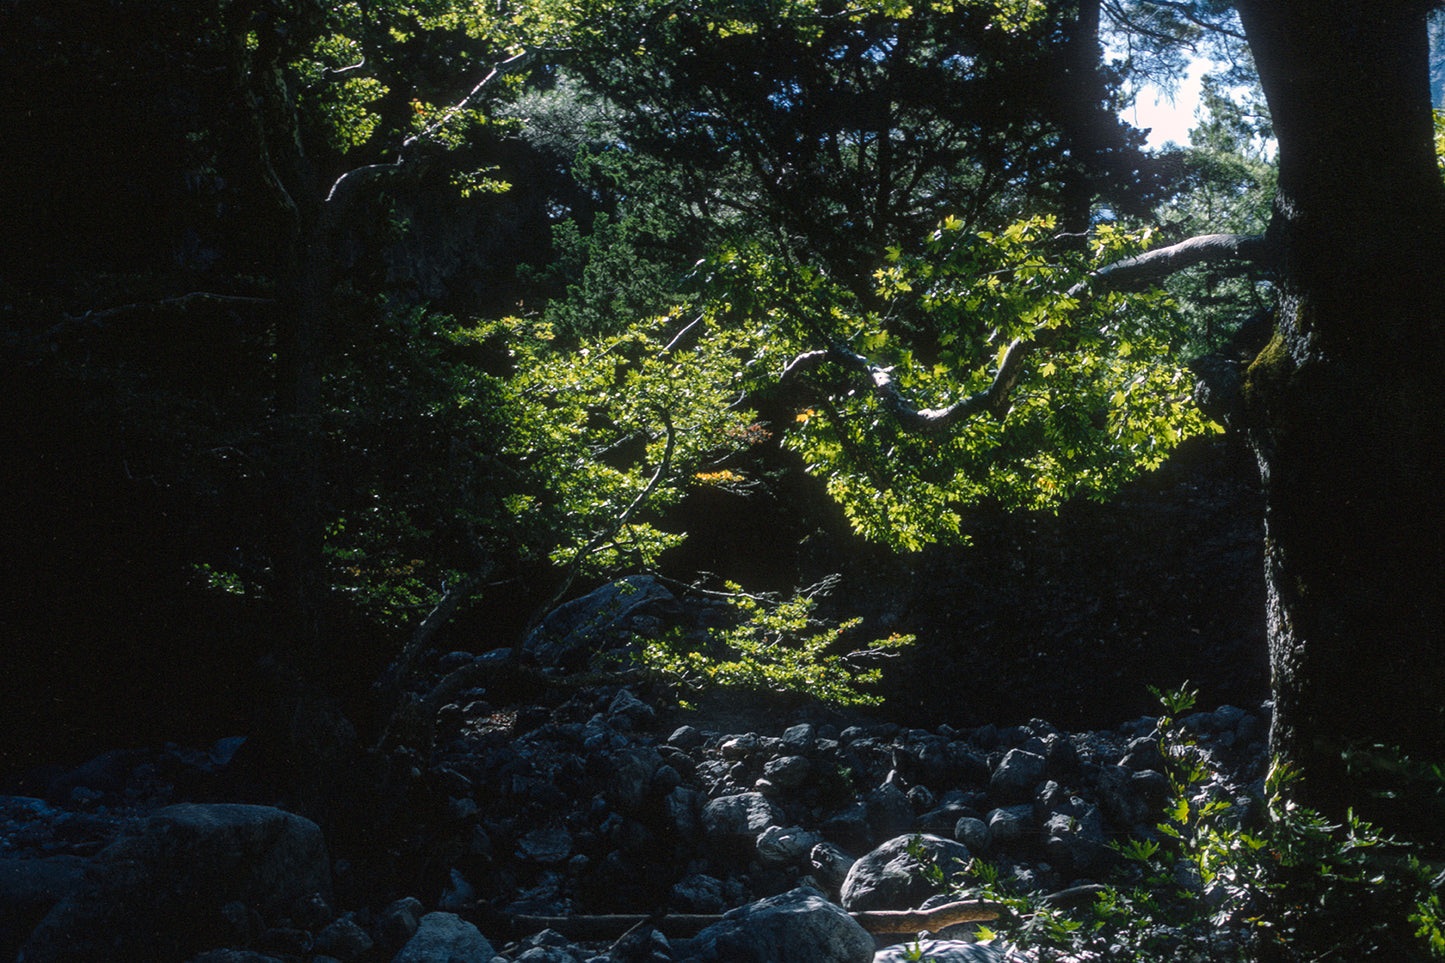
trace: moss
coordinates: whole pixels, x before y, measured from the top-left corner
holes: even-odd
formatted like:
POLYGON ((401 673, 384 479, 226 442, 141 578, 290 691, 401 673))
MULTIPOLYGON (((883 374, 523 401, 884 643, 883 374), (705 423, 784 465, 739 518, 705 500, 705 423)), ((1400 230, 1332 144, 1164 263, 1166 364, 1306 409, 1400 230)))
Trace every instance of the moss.
POLYGON ((1245 370, 1242 398, 1246 411, 1259 413, 1268 409, 1272 401, 1278 398, 1280 390, 1288 384, 1295 371, 1295 362, 1287 348, 1282 334, 1277 329, 1270 340, 1245 370))

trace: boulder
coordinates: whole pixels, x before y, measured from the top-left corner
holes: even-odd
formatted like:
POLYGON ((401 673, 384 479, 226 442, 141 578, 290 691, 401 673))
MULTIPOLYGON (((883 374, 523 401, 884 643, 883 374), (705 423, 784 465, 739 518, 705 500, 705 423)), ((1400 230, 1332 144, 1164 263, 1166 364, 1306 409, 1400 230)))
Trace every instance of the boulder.
POLYGON ((674 595, 653 576, 634 575, 601 587, 587 595, 564 604, 549 614, 542 623, 525 641, 524 648, 543 665, 581 665, 593 654, 629 642, 634 631, 651 625, 659 615, 672 615, 680 612, 680 605, 674 595))
POLYGON ((726 914, 721 921, 708 927, 683 946, 678 958, 686 963, 870 963, 874 954, 874 939, 850 915, 811 888, 802 887, 780 895, 742 906, 726 914))
POLYGON ((768 827, 781 824, 783 813, 761 793, 750 792, 719 797, 708 801, 703 807, 701 814, 702 830, 710 845, 722 852, 750 856, 755 849, 757 837, 768 827))
POLYGON ((431 912, 421 918, 419 928, 393 959, 393 963, 450 963, 454 961, 490 961, 496 955, 495 950, 475 926, 450 912, 431 912))
POLYGON ((988 814, 986 822, 991 842, 994 846, 1004 846, 1013 844, 1019 841, 1030 826, 1034 807, 1025 805, 996 808, 988 814))
POLYGON ((815 846, 821 842, 821 838, 816 834, 795 826, 788 828, 771 826, 758 836, 756 844, 758 856, 765 865, 779 867, 799 864, 806 859, 815 846))
POLYGON ((806 781, 811 771, 811 764, 806 757, 799 755, 785 755, 769 761, 764 766, 764 777, 773 784, 784 789, 791 789, 799 787, 806 781))
POLYGON ((1076 875, 1087 875, 1105 867, 1111 858, 1102 815, 1098 807, 1085 803, 1080 803, 1067 811, 1055 812, 1046 819, 1043 826, 1044 850, 1051 863, 1072 871, 1076 875))
POLYGON ((221 908, 237 903, 265 918, 290 914, 295 904, 316 893, 330 899, 330 874, 326 850, 319 828, 311 821, 269 806, 180 804, 158 810, 134 834, 123 836, 100 853, 88 876, 47 914, 20 950, 23 963, 80 963, 120 959, 181 960, 231 939, 235 927, 221 908))
POLYGON ((905 793, 892 783, 884 783, 868 793, 866 800, 866 822, 875 839, 890 839, 911 829, 915 816, 914 807, 905 793))
POLYGON ((52 907, 82 883, 88 861, 78 856, 62 855, 49 858, 23 859, 0 858, 0 959, 11 960, 24 940, 52 907))
POLYGON ((1010 750, 1002 759, 992 775, 989 787, 990 794, 1001 804, 1015 803, 1032 797, 1036 787, 1044 778, 1048 762, 1043 755, 1019 748, 1010 750))
POLYGON ((913 909, 940 890, 924 871, 925 862, 939 866, 945 880, 964 869, 971 858, 969 849, 957 841, 927 834, 912 834, 894 837, 858 860, 849 871, 840 891, 840 902, 850 911, 913 909), (914 852, 922 856, 921 862, 914 852))

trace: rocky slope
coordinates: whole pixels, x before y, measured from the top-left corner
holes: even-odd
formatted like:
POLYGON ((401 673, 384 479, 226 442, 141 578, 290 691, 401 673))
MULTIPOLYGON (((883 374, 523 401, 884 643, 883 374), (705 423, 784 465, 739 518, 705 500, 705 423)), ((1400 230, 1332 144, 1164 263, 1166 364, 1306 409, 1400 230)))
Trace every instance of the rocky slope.
MULTIPOLYGON (((1019 891, 1074 891, 1107 873, 1118 858, 1108 843, 1133 835, 1148 836, 1169 787, 1154 718, 1142 717, 1110 730, 1066 733, 1041 720, 1010 727, 905 729, 894 724, 840 725, 802 709, 767 730, 710 729, 710 716, 656 706, 632 688, 610 686, 555 694, 526 705, 491 706, 482 694, 450 714, 447 736, 431 759, 415 760, 397 793, 406 802, 383 836, 329 850, 315 824, 272 807, 213 801, 229 788, 231 742, 204 753, 177 750, 109 754, 50 781, 42 797, 0 797, 0 949, 27 962, 130 959, 321 963, 382 960, 582 961, 687 960, 865 961, 906 935, 860 937, 846 911, 916 908, 938 894, 919 859, 976 880, 982 862, 1019 891), (761 916, 742 927, 693 935, 661 928, 642 946, 599 933, 586 919, 601 914, 714 914, 742 907, 761 916)), ((1268 710, 1225 707, 1186 718, 1217 775, 1196 791, 1250 809, 1249 783, 1259 777, 1268 710)), ((971 926, 944 934, 967 939, 971 926)))

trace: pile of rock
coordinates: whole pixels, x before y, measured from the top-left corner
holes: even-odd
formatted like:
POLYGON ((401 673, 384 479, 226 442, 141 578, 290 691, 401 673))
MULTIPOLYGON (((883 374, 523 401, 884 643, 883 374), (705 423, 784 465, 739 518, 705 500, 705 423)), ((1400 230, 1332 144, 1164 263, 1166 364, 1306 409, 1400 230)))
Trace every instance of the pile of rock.
MULTIPOLYGON (((104 783, 78 770, 54 781, 62 800, 0 798, 0 939, 0 954, 18 946, 24 963, 135 958, 216 963, 502 960, 535 963, 714 960, 857 961, 900 959, 848 915, 859 911, 915 908, 938 896, 936 866, 946 878, 984 860, 1012 887, 1039 892, 1078 887, 1102 876, 1116 857, 1108 843, 1129 834, 1148 835, 1170 786, 1153 718, 1141 718, 1112 731, 1067 734, 1040 720, 1022 726, 919 730, 884 724, 844 726, 802 719, 769 732, 720 732, 703 721, 671 718, 632 687, 576 689, 536 705, 492 707, 477 690, 448 712, 449 737, 415 774, 434 804, 402 816, 412 851, 427 853, 427 874, 396 879, 392 896, 378 905, 336 906, 358 872, 357 858, 332 862, 316 825, 276 808, 217 804, 137 808, 134 786, 156 780, 155 761, 141 755, 111 766, 104 783), (720 914, 729 916, 688 939, 646 927, 627 938, 574 942, 565 923, 597 914, 720 914), (67 820, 86 826, 79 848, 65 844, 67 820)), ((1246 806, 1263 757, 1266 713, 1226 707, 1183 720, 1225 774, 1197 791, 1246 806)), ((928 950, 939 961, 998 959, 996 950, 944 941, 928 950)), ((376 839, 377 853, 403 841, 376 839)))

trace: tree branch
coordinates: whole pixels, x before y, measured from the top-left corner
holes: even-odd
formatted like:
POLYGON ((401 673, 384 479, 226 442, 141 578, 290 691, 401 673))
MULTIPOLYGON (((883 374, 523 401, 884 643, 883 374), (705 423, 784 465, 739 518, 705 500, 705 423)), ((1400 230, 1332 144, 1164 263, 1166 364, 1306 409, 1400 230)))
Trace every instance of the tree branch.
POLYGON ((430 125, 420 132, 406 137, 395 161, 364 166, 343 173, 334 181, 326 196, 326 204, 329 209, 344 210, 354 199, 362 188, 377 178, 390 173, 397 173, 420 165, 420 149, 440 131, 447 121, 471 107, 491 85, 501 78, 529 69, 544 52, 543 48, 529 48, 498 63, 459 101, 440 112, 430 125))
MULTIPOLYGON (((829 347, 800 354, 787 365, 779 381, 786 384, 829 359, 862 375, 876 397, 905 430, 923 433, 942 431, 985 411, 1001 419, 1008 411, 1011 393, 1023 375, 1025 362, 1035 351, 1052 346, 1066 329, 1063 325, 1039 324, 1029 335, 1015 340, 1007 347, 991 385, 944 408, 914 409, 899 389, 889 369, 879 366, 838 342, 830 342, 829 347)), ((1070 289, 1068 296, 1082 300, 1097 292, 1143 288, 1156 280, 1201 263, 1219 261, 1265 263, 1269 259, 1265 235, 1216 234, 1200 236, 1106 265, 1070 289)))

